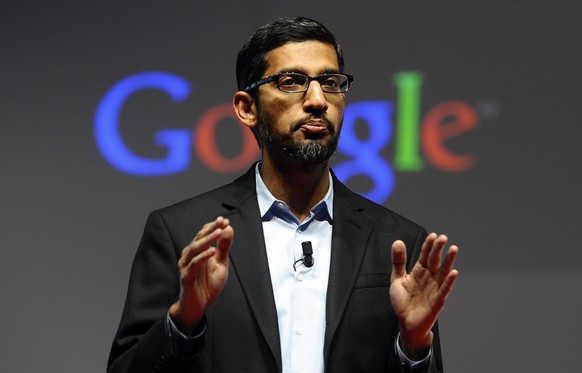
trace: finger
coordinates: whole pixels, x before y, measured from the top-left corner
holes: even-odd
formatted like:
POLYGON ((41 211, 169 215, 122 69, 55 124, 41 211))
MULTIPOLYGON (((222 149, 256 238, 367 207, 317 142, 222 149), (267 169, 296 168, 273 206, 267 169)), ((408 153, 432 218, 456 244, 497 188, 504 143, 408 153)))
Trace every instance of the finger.
POLYGON ((456 270, 451 270, 447 276, 444 282, 438 291, 438 297, 440 300, 441 304, 441 308, 443 307, 446 300, 450 294, 454 285, 455 282, 458 277, 458 271, 456 270))
POLYGON ((215 254, 216 250, 214 247, 211 247, 203 251, 194 257, 185 265, 181 271, 182 281, 183 284, 191 284, 203 267, 210 259, 215 254))
POLYGON ((428 254, 427 267, 431 273, 436 274, 439 270, 441 265, 441 261, 442 251, 448 240, 447 236, 443 235, 439 235, 433 243, 428 254))
POLYGON ((221 262, 225 262, 227 260, 229 251, 232 245, 234 234, 234 229, 229 224, 228 220, 226 220, 227 225, 221 229, 220 237, 217 242, 217 247, 218 253, 217 260, 221 262))
POLYGON ((430 249, 432 246, 437 237, 436 233, 432 232, 426 237, 421 249, 421 252, 418 261, 418 263, 424 267, 427 267, 427 265, 430 249))
POLYGON ((221 216, 219 216, 214 220, 215 227, 219 228, 223 228, 227 227, 230 223, 228 219, 221 216))
POLYGON ((209 248, 210 248, 219 236, 221 230, 213 230, 210 235, 207 235, 191 243, 183 249, 181 256, 178 262, 179 268, 184 268, 193 258, 209 248))
POLYGON ((209 234, 218 227, 220 227, 223 218, 221 217, 217 217, 214 221, 204 224, 197 234, 195 236, 193 240, 192 239, 193 242, 199 239, 204 237, 209 234))
POLYGON ((403 241, 397 239, 392 245, 391 254, 392 262, 392 266, 391 281, 395 280, 394 279, 402 277, 406 275, 406 259, 407 261, 406 247, 403 241))
POLYGON ((451 245, 447 252, 444 263, 439 272, 439 283, 443 283, 444 281, 452 270, 459 250, 456 245, 451 245))
POLYGON ((220 228, 216 227, 219 220, 218 218, 213 222, 206 223, 196 235, 190 244, 183 249, 178 264, 180 268, 184 267, 189 263, 192 258, 208 248, 214 242, 220 237, 221 232, 220 228))

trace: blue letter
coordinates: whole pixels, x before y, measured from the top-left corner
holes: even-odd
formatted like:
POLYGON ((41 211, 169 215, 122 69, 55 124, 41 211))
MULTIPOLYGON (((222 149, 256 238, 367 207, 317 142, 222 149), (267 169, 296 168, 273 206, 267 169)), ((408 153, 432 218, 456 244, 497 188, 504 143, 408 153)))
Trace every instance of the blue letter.
POLYGON ((172 100, 176 102, 181 102, 189 95, 191 88, 188 81, 176 75, 163 72, 145 72, 130 76, 116 84, 104 97, 97 109, 95 117, 95 127, 94 132, 98 148, 109 163, 121 171, 130 174, 141 176, 156 176, 172 174, 186 170, 190 163, 190 151, 192 139, 192 131, 185 129, 161 130, 155 134, 155 143, 160 146, 166 146, 168 150, 166 158, 154 159, 141 157, 131 152, 125 144, 118 129, 118 121, 119 115, 125 101, 136 91, 149 88, 156 88, 164 91, 169 94, 172 100))
POLYGON ((357 175, 365 175, 373 181, 374 185, 373 190, 360 194, 380 204, 387 200, 394 187, 394 174, 392 168, 380 155, 381 150, 388 144, 392 132, 391 117, 393 110, 392 103, 385 101, 367 101, 350 104, 345 108, 344 121, 339 148, 341 152, 351 156, 352 160, 337 164, 334 169, 338 178, 344 182, 351 177, 357 175), (355 124, 358 119, 364 119, 369 127, 369 137, 364 141, 360 140, 356 133, 355 124))

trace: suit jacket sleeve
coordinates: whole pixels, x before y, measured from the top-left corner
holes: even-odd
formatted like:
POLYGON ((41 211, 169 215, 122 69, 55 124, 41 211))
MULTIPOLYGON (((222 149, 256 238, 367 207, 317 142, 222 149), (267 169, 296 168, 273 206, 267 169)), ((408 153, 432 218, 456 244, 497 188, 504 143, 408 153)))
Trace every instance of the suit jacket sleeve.
POLYGON ((192 361, 177 358, 174 345, 166 324, 166 315, 170 305, 179 298, 179 275, 177 267, 178 253, 182 250, 176 248, 160 212, 152 212, 148 218, 132 267, 126 301, 120 324, 111 349, 108 364, 108 372, 141 372, 160 371, 168 369, 173 372, 188 371, 192 361))

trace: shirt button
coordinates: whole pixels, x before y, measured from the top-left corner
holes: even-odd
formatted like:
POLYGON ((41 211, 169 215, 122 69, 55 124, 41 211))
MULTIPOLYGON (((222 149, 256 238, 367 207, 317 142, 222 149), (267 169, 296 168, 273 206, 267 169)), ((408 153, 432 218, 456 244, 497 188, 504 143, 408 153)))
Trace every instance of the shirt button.
POLYGON ((297 280, 299 281, 303 281, 303 279, 304 279, 302 274, 300 274, 297 276, 297 280))
POLYGON ((296 331, 297 334, 299 335, 303 335, 303 330, 300 328, 299 327, 296 331))

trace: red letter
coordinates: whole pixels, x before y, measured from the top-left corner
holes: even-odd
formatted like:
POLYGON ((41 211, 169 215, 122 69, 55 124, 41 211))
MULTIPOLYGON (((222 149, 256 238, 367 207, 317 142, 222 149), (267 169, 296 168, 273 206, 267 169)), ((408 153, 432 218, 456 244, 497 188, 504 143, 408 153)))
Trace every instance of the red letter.
POLYGON ((478 116, 474 109, 470 106, 462 102, 445 102, 436 106, 427 113, 423 121, 421 140, 426 158, 435 166, 444 171, 454 172, 455 171, 464 171, 473 167, 475 163, 474 157, 470 154, 460 155, 454 154, 445 147, 444 142, 447 139, 459 135, 472 129, 477 126, 478 116))
MULTIPOLYGON (((256 144, 254 136, 250 130, 239 127, 242 132, 241 136, 243 143, 243 148, 240 155, 233 159, 226 159, 219 153, 216 147, 215 135, 216 125, 221 119, 228 118, 232 118, 238 123, 231 103, 227 103, 213 107, 203 115, 198 124, 194 140, 194 148, 202 162, 208 167, 214 171, 224 173, 239 171, 249 166, 258 157, 259 149, 256 144)), ((237 137, 237 133, 232 136, 237 137)))

